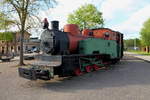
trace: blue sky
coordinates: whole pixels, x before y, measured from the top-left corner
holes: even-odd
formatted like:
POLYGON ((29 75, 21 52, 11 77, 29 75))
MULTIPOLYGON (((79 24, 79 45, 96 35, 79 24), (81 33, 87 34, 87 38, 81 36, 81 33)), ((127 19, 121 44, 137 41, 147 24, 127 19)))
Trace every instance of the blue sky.
POLYGON ((43 18, 48 17, 49 20, 56 20, 60 21, 60 27, 63 28, 63 24, 64 25, 68 22, 66 22, 68 14, 73 12, 74 11, 79 7, 82 5, 89 3, 90 3, 94 4, 97 8, 97 9, 103 13, 103 17, 105 21, 105 27, 111 28, 111 29, 122 32, 124 35, 125 39, 131 38, 140 37, 139 33, 143 23, 149 18, 150 18, 150 0, 56 0, 58 1, 58 5, 54 8, 48 9, 50 10, 40 12, 40 17, 43 18))

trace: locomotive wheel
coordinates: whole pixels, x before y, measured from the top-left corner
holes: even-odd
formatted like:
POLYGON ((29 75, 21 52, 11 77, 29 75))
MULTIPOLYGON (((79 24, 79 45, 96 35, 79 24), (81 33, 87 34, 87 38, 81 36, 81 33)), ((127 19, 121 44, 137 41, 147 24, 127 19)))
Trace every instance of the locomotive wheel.
POLYGON ((94 63, 93 67, 95 71, 99 70, 101 68, 95 64, 94 63))
POLYGON ((79 69, 81 68, 76 68, 74 72, 76 76, 79 76, 83 74, 83 72, 79 69))
POLYGON ((93 66, 87 66, 85 67, 86 71, 87 72, 91 72, 93 68, 91 67, 93 66))

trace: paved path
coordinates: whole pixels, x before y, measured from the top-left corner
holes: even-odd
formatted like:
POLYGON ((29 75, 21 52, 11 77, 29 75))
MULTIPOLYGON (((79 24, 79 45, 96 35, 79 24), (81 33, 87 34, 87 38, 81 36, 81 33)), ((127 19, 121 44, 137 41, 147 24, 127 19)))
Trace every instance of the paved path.
POLYGON ((56 78, 55 80, 47 81, 31 81, 21 78, 18 76, 17 67, 14 66, 18 63, 16 62, 4 63, 0 63, 0 100, 150 100, 150 63, 148 63, 144 61, 131 56, 127 55, 118 64, 110 66, 112 67, 112 68, 108 70, 102 70, 95 72, 90 73, 77 77, 61 79, 56 78))
POLYGON ((124 54, 131 56, 133 56, 144 60, 150 62, 150 56, 142 55, 131 52, 125 52, 124 54))

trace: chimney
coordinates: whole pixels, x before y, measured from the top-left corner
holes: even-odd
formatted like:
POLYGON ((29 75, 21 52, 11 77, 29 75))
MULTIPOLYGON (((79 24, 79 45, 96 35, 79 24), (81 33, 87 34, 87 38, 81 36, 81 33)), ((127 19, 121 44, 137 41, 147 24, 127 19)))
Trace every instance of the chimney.
POLYGON ((54 30, 59 30, 59 21, 51 21, 51 29, 54 30))

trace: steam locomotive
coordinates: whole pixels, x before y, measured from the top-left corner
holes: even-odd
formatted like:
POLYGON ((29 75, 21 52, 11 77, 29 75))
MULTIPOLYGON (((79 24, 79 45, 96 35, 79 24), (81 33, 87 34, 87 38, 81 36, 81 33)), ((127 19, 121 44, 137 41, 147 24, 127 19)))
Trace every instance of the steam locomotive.
POLYGON ((41 48, 40 48, 42 53, 37 56, 36 55, 36 59, 35 63, 30 65, 30 67, 21 67, 17 70, 19 70, 19 75, 24 78, 32 80, 35 80, 39 79, 44 80, 48 80, 52 79, 56 74, 60 77, 72 76, 76 75, 77 76, 93 71, 99 70, 105 68, 109 64, 115 63, 119 61, 123 56, 123 34, 119 32, 115 31, 112 30, 108 28, 88 29, 83 29, 81 32, 79 28, 76 24, 69 24, 65 25, 63 30, 59 30, 59 22, 57 21, 52 21, 51 24, 51 29, 46 28, 41 35, 41 48))

